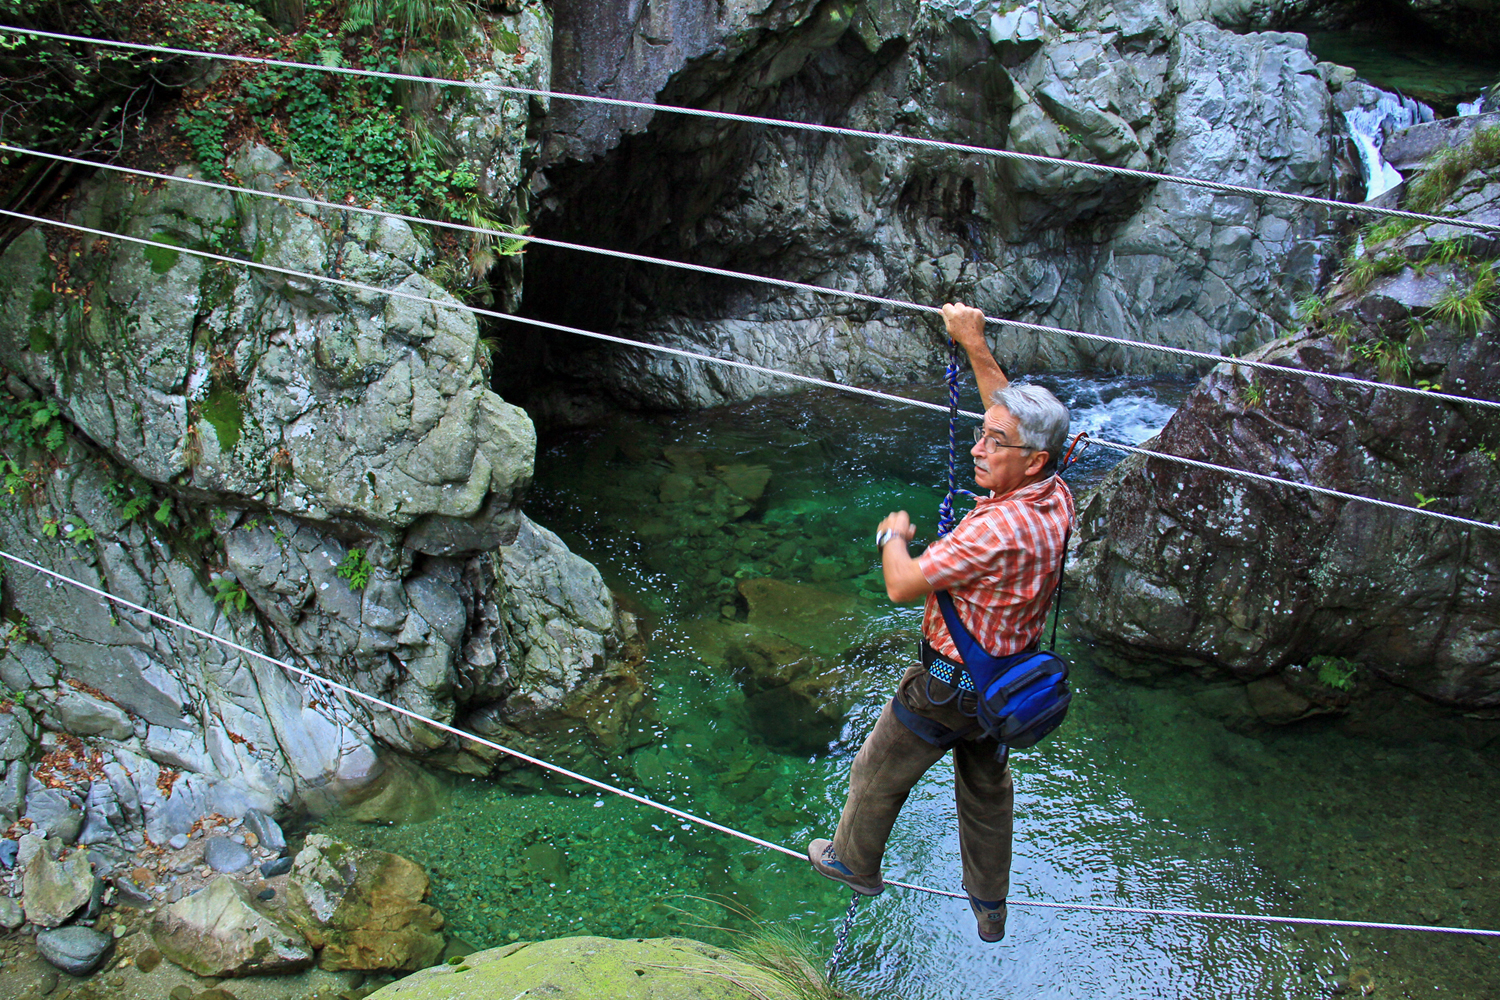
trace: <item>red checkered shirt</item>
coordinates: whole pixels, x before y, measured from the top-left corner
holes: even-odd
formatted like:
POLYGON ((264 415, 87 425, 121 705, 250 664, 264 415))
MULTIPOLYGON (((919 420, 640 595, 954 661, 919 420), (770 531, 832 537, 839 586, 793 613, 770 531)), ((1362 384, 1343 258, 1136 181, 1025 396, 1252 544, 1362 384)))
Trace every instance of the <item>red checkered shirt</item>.
MULTIPOLYGON (((919 570, 936 590, 948 589, 960 619, 980 645, 992 655, 1003 656, 1022 651, 1038 639, 1044 627, 1067 532, 1074 519, 1074 500, 1062 478, 1054 476, 1001 497, 984 498, 949 534, 931 543, 918 558, 919 570)), ((939 654, 953 661, 960 660, 934 596, 927 596, 922 633, 939 654)))

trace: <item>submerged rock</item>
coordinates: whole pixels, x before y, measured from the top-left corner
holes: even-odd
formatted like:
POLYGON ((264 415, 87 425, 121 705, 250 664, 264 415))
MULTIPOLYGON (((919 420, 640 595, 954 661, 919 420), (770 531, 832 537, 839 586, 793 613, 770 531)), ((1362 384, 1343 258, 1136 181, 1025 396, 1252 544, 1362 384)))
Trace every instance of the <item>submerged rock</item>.
POLYGON ((288 886, 287 913, 318 951, 318 965, 325 970, 412 971, 430 966, 443 951, 443 915, 422 901, 430 890, 428 877, 421 867, 404 858, 381 851, 357 849, 319 834, 308 836, 305 847, 297 855, 288 886))
POLYGON ((249 888, 222 874, 197 893, 173 903, 158 914, 150 929, 153 942, 165 957, 199 976, 227 977, 294 972, 309 966, 313 958, 311 947, 292 923, 254 898, 249 888))
POLYGON ((574 998, 596 997, 614 1000, 741 1000, 753 986, 764 995, 781 995, 769 973, 712 946, 682 938, 619 940, 596 937, 571 937, 532 943, 519 943, 464 955, 460 964, 447 964, 425 969, 371 994, 370 1000, 445 1000, 459 995, 504 998, 530 994, 574 998))

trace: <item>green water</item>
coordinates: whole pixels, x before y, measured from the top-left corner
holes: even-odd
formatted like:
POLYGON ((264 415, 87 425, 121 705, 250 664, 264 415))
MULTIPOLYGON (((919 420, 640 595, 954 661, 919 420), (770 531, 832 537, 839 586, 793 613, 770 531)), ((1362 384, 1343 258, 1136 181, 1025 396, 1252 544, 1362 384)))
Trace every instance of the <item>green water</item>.
MULTIPOLYGON (((632 751, 583 755, 578 766, 685 809, 793 848, 831 831, 842 804, 849 762, 886 698, 920 614, 884 601, 869 536, 885 511, 902 506, 930 526, 942 474, 944 417, 813 394, 687 415, 633 419, 554 440, 541 453, 529 511, 597 564, 649 628, 650 737, 632 751), (769 577, 806 587, 782 624, 839 676, 832 719, 743 692, 723 651, 747 625, 739 582, 769 577), (764 493, 748 505, 724 483, 764 493)), ((1017 825, 1012 901, 1041 900, 1500 927, 1500 755, 1440 744, 1386 745, 1315 726, 1249 736, 1230 732, 1196 708, 1191 684, 1150 687, 1118 680, 1065 618, 1062 643, 1075 663, 1075 706, 1065 727, 1045 745, 1016 759, 1017 825)), ((737 923, 697 897, 725 897, 771 921, 795 925, 826 955, 849 897, 799 862, 576 785, 520 770, 491 781, 451 779, 446 806, 429 821, 397 828, 329 822, 336 834, 412 857, 434 872, 434 899, 455 932, 476 946, 580 933, 622 936, 677 934, 719 938, 700 924, 737 923)), ((1312 997, 1332 994, 1490 999, 1500 996, 1500 941, 1013 908, 1006 941, 982 945, 963 902, 891 889, 860 907, 842 982, 873 997, 1312 997)), ((959 875, 950 766, 938 764, 910 798, 886 856, 887 877, 957 890, 959 875)), ((1177 382, 1055 380, 1053 385, 1075 410, 1075 425, 1137 441, 1159 426, 1186 388, 1177 382)), ((1079 492, 1103 473, 1112 457, 1092 451, 1071 474, 1079 492)))
POLYGON ((1318 59, 1352 67, 1358 71, 1360 77, 1380 88, 1406 94, 1432 106, 1439 117, 1456 115, 1458 102, 1473 102, 1483 90, 1500 79, 1500 62, 1456 55, 1451 49, 1425 46, 1404 34, 1385 34, 1367 31, 1314 31, 1308 33, 1309 47, 1318 59))

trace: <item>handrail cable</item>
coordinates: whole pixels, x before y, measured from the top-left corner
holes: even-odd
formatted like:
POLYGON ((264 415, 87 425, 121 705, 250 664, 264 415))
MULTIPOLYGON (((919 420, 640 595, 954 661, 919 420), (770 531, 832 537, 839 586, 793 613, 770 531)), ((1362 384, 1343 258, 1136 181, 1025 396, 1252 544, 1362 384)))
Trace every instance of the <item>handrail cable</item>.
MULTIPOLYGON (((772 286, 854 300, 908 311, 941 316, 941 308, 854 291, 588 245, 427 218, 385 210, 233 185, 204 179, 143 170, 30 149, 0 142, 0 150, 26 154, 158 180, 339 211, 345 211, 492 237, 498 237, 647 264, 664 266, 727 278, 746 280, 772 286)), ((984 316, 986 323, 1034 332, 1179 356, 1212 364, 1225 363, 1286 376, 1306 377, 1328 382, 1389 391, 1442 402, 1500 408, 1500 401, 1365 379, 1341 374, 1281 365, 999 317, 984 316)))
MULTIPOLYGON (((0 557, 114 603, 282 669, 312 683, 320 685, 456 737, 508 755, 525 762, 689 822, 799 860, 806 860, 806 854, 571 770, 429 717, 225 638, 43 566, 1 549, 0 557)), ((1410 924, 1186 910, 1022 900, 1008 900, 1009 905, 1072 911, 1131 914, 1182 918, 1424 932, 1500 938, 1500 930, 1410 924)), ((895 880, 886 880, 886 885, 957 899, 966 899, 968 895, 895 880)))
POLYGON ((396 80, 676 114, 748 124, 786 128, 843 137, 905 144, 1019 161, 1053 167, 1071 167, 1148 181, 1174 183, 1255 198, 1270 198, 1302 204, 1438 224, 1447 224, 1485 232, 1500 232, 1500 225, 1387 208, 1369 203, 1354 203, 1085 161, 1078 161, 947 141, 799 121, 657 103, 553 91, 489 82, 449 79, 411 74, 308 63, 73 35, 0 24, 0 31, 56 40, 273 67, 311 70, 347 76, 396 80))
MULTIPOLYGON (((385 289, 336 277, 315 274, 225 255, 172 245, 174 251, 212 260, 423 303, 649 351, 741 369, 908 406, 949 413, 947 406, 871 389, 656 344, 652 344, 560 324, 393 289, 385 289)), ((1089 441, 1111 449, 1136 453, 1263 482, 1296 488, 1348 501, 1361 502, 1470 527, 1500 531, 1500 524, 1487 522, 1271 476, 1094 438, 1089 441)), ((165 245, 147 239, 2 209, 1 215, 152 247, 165 245)), ((959 415, 982 421, 983 414, 971 411, 958 411, 959 415)), ((1228 358, 1220 363, 1234 364, 1228 358)))

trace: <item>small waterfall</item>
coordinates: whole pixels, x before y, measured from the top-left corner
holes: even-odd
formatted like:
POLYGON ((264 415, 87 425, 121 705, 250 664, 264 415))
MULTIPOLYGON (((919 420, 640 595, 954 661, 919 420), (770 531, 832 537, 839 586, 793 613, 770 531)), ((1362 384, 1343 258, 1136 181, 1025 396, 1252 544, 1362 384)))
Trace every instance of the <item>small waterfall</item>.
POLYGON ((1344 112, 1345 119, 1360 156, 1362 174, 1366 182, 1366 202, 1371 201, 1402 183, 1405 178, 1381 157, 1380 150, 1386 136, 1396 130, 1416 124, 1436 120, 1432 107, 1405 96, 1380 92, 1373 107, 1356 107, 1344 112))

